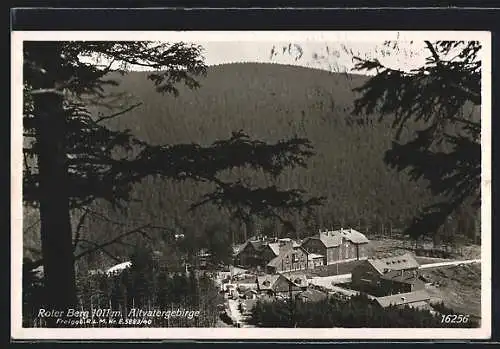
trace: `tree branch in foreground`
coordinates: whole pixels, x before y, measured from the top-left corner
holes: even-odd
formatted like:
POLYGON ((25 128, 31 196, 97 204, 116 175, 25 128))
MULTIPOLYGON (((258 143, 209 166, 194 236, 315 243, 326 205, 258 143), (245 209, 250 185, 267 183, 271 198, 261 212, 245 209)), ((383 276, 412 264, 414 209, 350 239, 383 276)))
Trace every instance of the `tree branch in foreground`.
POLYGON ((94 252, 100 250, 105 247, 115 243, 124 238, 133 234, 138 233, 139 233, 150 238, 149 235, 143 230, 149 227, 149 223, 145 225, 141 226, 121 234, 114 238, 103 243, 99 244, 98 244, 92 248, 81 253, 75 256, 75 260, 76 260, 84 256, 94 252))

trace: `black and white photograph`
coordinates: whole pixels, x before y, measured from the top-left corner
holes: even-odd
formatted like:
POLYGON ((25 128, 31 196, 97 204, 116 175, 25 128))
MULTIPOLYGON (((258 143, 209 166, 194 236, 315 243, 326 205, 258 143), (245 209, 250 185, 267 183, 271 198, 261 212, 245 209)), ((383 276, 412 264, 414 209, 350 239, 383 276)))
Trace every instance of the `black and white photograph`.
POLYGON ((119 338, 200 339, 235 338, 378 339, 489 338, 491 327, 491 47, 489 32, 373 31, 68 32, 16 31, 12 33, 12 92, 11 325, 13 339, 119 338))

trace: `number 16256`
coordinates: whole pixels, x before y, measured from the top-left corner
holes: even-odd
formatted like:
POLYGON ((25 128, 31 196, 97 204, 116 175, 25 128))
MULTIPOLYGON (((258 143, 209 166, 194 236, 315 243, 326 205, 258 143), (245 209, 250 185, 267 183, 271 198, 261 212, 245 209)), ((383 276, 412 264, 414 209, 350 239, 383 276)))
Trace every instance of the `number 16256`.
POLYGON ((467 323, 469 320, 469 315, 464 315, 460 314, 460 315, 453 314, 450 314, 446 315, 441 315, 441 322, 443 323, 452 324, 467 323))

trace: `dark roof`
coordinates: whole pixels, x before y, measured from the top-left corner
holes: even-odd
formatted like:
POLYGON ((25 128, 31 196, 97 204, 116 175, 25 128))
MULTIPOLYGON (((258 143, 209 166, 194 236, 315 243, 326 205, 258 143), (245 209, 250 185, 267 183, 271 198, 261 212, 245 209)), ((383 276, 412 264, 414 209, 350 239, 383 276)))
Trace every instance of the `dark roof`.
POLYGON ((318 235, 307 238, 306 238, 302 244, 303 245, 309 241, 310 240, 318 240, 327 248, 336 247, 340 245, 342 240, 340 236, 338 235, 331 236, 324 233, 319 233, 318 235))
POLYGON ((317 302, 325 299, 328 297, 327 294, 318 290, 312 289, 308 289, 308 290, 301 292, 297 295, 297 298, 304 298, 312 302, 317 302))
POLYGON ((287 250, 281 253, 270 261, 267 265, 267 266, 272 267, 278 267, 284 258, 294 253, 298 250, 292 249, 289 250, 287 250))
POLYGON ((266 246, 263 245, 265 245, 264 241, 258 240, 248 240, 242 245, 241 245, 236 253, 236 255, 237 255, 244 251, 247 247, 249 244, 255 250, 259 252, 266 246))
POLYGON ((278 279, 280 275, 278 274, 274 274, 276 275, 270 275, 258 276, 257 279, 258 288, 261 290, 272 290, 274 285, 278 279))
POLYGON ((272 242, 274 243, 270 243, 267 245, 277 257, 279 254, 280 249, 279 244, 278 242, 272 242))
POLYGON ((293 285, 300 287, 306 287, 308 284, 307 278, 305 274, 301 273, 293 273, 288 275, 282 274, 282 276, 283 276, 291 282, 292 282, 293 285))
POLYGON ((239 246, 237 246, 237 248, 235 252, 235 255, 238 255, 245 250, 249 243, 249 241, 246 241, 246 242, 239 246))
POLYGON ((265 245, 264 241, 259 240, 257 241, 250 241, 250 243, 254 248, 257 252, 258 251, 262 250, 265 246, 265 245))
POLYGON ((415 259, 412 254, 408 253, 402 255, 383 258, 373 258, 366 260, 381 274, 385 274, 390 271, 395 270, 399 270, 418 269, 420 265, 415 259))
MULTIPOLYGON (((254 249, 254 250, 258 252, 262 252, 265 248, 269 247, 273 253, 277 256, 279 255, 280 247, 280 243, 278 242, 272 242, 260 240, 256 240, 248 239, 244 244, 239 247, 236 253, 237 254, 241 253, 248 245, 251 245, 254 249)), ((289 238, 282 238, 284 239, 279 239, 281 240, 290 242, 294 248, 297 248, 301 246, 295 241, 289 238)))
POLYGON ((287 254, 286 253, 282 253, 282 254, 277 256, 270 261, 267 265, 269 267, 278 267, 287 254))

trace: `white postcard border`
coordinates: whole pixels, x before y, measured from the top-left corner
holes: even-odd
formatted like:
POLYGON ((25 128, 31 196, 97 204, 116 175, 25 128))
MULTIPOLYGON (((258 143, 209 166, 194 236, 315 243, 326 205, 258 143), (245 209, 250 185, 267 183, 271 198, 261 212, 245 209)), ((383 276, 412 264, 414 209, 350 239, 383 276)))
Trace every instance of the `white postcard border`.
POLYGON ((319 340, 360 339, 488 339, 491 334, 491 154, 491 33, 484 31, 241 31, 147 31, 12 31, 11 36, 11 88, 12 94, 11 105, 12 109, 11 120, 11 337, 16 340, 51 339, 173 339, 258 339, 262 340, 283 339, 314 339, 319 340), (22 328, 22 272, 22 246, 23 242, 22 223, 23 216, 22 203, 22 104, 23 95, 22 86, 22 44, 24 40, 45 41, 51 40, 72 41, 85 40, 116 41, 147 40, 196 42, 205 41, 238 41, 242 42, 259 41, 273 42, 316 41, 339 41, 362 42, 389 40, 479 40, 483 43, 482 56, 482 83, 481 132, 482 164, 481 195, 482 199, 481 216, 481 238, 482 243, 481 260, 481 308, 482 312, 481 327, 476 329, 440 328, 407 329, 403 328, 327 328, 323 329, 245 328, 84 328, 67 329, 22 328))

